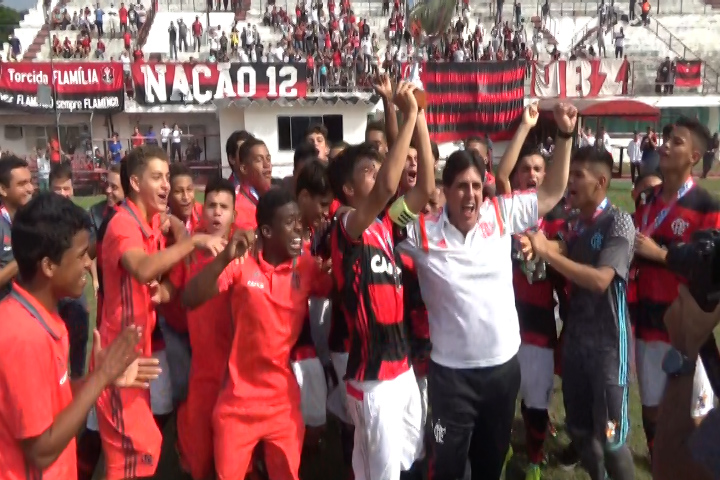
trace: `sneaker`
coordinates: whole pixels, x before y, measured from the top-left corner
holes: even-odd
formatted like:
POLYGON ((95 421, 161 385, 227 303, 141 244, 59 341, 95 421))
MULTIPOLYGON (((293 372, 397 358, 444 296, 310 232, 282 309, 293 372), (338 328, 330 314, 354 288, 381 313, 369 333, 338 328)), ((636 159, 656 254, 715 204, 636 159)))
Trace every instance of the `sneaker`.
POLYGON ((566 448, 557 455, 557 460, 559 465, 563 470, 568 471, 574 469, 580 461, 578 452, 577 452, 572 443, 570 443, 566 448))
POLYGON ((540 466, 536 464, 530 464, 526 473, 525 480, 541 480, 541 473, 540 466))

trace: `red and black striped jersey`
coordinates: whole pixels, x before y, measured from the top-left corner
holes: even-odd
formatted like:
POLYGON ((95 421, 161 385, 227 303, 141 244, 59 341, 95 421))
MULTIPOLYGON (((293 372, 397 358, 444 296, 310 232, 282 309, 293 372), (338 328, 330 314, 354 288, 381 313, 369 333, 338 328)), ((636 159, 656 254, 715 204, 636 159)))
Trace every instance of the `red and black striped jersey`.
POLYGON ((342 218, 338 219, 331 234, 331 254, 334 278, 339 294, 341 309, 348 324, 349 338, 349 354, 346 378, 358 381, 391 380, 409 369, 408 348, 404 322, 403 293, 400 268, 395 261, 393 237, 386 221, 377 220, 356 239, 350 238, 345 229, 347 214, 342 218))
MULTIPOLYGON (((695 185, 668 205, 664 204, 660 194, 662 185, 641 193, 634 217, 635 226, 639 231, 647 234, 662 248, 681 242, 688 242, 694 233, 701 230, 720 228, 720 202, 710 193, 698 185, 695 185)), ((634 277, 637 297, 636 318, 636 333, 638 338, 648 341, 669 341, 663 318, 667 308, 676 299, 679 284, 687 280, 668 270, 665 266, 635 255, 634 268, 631 272, 634 277)))
POLYGON ((431 348, 428 315, 426 307, 422 297, 418 278, 413 259, 407 255, 396 252, 396 261, 401 265, 402 271, 403 299, 404 303, 405 321, 409 345, 411 361, 414 370, 417 377, 423 377, 427 375, 429 364, 431 348))
MULTIPOLYGON (((527 276, 522 270, 520 262, 513 261, 513 282, 516 306, 520 327, 521 341, 526 344, 547 348, 555 348, 558 339, 555 315, 556 302, 554 297, 555 293, 562 304, 565 300, 565 279, 548 267, 546 279, 529 282, 527 276)), ((565 227, 568 216, 568 212, 561 201, 539 222, 539 227, 548 238, 555 238, 565 227)))

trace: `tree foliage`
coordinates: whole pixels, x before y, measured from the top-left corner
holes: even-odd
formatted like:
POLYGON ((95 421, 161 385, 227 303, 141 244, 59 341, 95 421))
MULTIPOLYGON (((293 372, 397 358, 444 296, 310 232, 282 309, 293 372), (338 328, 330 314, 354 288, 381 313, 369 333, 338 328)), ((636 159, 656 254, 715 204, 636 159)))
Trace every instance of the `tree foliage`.
POLYGON ((22 13, 16 10, 3 5, 3 0, 0 0, 0 44, 7 41, 9 35, 17 28, 22 17, 22 13))

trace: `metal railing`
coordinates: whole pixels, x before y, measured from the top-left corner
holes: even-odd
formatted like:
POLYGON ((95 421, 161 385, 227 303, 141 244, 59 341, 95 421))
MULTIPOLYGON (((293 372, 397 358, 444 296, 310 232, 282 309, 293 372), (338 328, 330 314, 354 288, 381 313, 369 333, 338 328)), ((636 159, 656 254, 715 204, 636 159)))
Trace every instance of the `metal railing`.
MULTIPOLYGON (((651 17, 652 22, 652 15, 685 14, 699 14, 710 13, 714 8, 703 0, 654 0, 650 2, 652 6, 651 17)), ((596 0, 583 1, 579 0, 575 1, 556 1, 550 0, 550 16, 554 15, 569 16, 586 16, 593 15, 597 12, 600 2, 596 0)), ((618 9, 628 12, 630 3, 627 1, 615 1, 607 0, 606 3, 618 9)), ((544 0, 537 0, 536 15, 540 15, 544 0)), ((640 18, 640 1, 638 0, 635 5, 635 17, 640 18)), ((720 13, 719 9, 716 13, 720 13)))

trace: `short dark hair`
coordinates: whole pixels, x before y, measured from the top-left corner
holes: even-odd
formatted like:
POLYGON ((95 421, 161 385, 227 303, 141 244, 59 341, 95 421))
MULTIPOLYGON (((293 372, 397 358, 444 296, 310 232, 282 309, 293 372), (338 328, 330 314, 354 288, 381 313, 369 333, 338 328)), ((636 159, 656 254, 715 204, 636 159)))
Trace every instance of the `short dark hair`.
POLYGON ((261 140, 254 137, 252 137, 246 140, 245 140, 238 150, 238 158, 240 162, 245 162, 251 154, 252 149, 260 145, 264 146, 265 142, 261 140))
POLYGON ((469 136, 464 142, 464 147, 467 148, 469 144, 474 143, 478 143, 485 146, 486 148, 489 147, 488 139, 485 135, 485 137, 477 136, 469 136))
POLYGON ((215 176, 208 181, 205 187, 204 195, 206 200, 210 193, 219 192, 226 192, 232 195, 233 203, 234 206, 236 195, 236 191, 234 186, 231 181, 220 176, 215 176))
POLYGON ((115 164, 111 164, 107 170, 107 173, 121 174, 121 164, 117 163, 113 163, 115 164))
POLYGON ((14 155, 0 157, 0 184, 6 187, 9 187, 12 179, 12 171, 19 168, 29 168, 27 161, 14 155))
POLYGON ((354 169, 357 163, 364 158, 368 158, 380 162, 381 160, 379 152, 372 144, 366 142, 358 145, 351 145, 338 155, 336 159, 328 165, 328 177, 333 194, 342 204, 347 204, 347 198, 343 190, 344 185, 352 180, 354 169))
POLYGON ((486 169, 484 161, 477 152, 469 150, 459 150, 450 155, 446 161, 442 174, 442 182, 445 187, 450 187, 454 182, 457 176, 471 168, 475 168, 478 172, 481 178, 485 178, 486 169))
POLYGON ((330 184, 327 173, 328 168, 325 163, 317 159, 312 159, 303 165, 297 177, 295 194, 299 197, 300 191, 306 190, 311 196, 325 195, 331 192, 330 184))
POLYGON ((48 182, 51 186, 55 181, 73 180, 73 173, 72 169, 71 164, 64 162, 52 164, 48 178, 48 182))
POLYGON ((636 185, 640 182, 647 178, 655 177, 656 178, 660 179, 662 182, 663 178, 662 173, 658 170, 652 170, 650 171, 646 171, 639 174, 636 178, 635 183, 636 185))
POLYGON ((431 151, 435 161, 439 161, 440 157, 439 149, 438 144, 434 141, 431 140, 431 151))
POLYGON ((185 164, 181 163, 174 163, 169 166, 170 182, 171 182, 178 177, 185 176, 189 176, 192 180, 193 176, 191 169, 185 164))
POLYGON ((605 167, 611 176, 614 163, 612 155, 604 148, 597 148, 597 146, 584 146, 577 149, 572 155, 571 162, 580 162, 595 166, 596 165, 605 167))
POLYGON ((366 134, 372 131, 378 131, 384 134, 385 136, 386 132, 385 125, 384 121, 378 120, 380 121, 376 121, 368 122, 368 123, 366 127, 366 134))
POLYGON ((685 128, 689 130, 693 136, 693 139, 699 151, 705 154, 712 142, 712 136, 710 133, 708 128, 697 119, 685 117, 681 117, 675 122, 675 126, 685 128))
POLYGON ((90 218, 82 207, 75 204, 72 200, 51 192, 41 192, 27 204, 19 209, 13 220, 11 244, 21 278, 26 281, 32 281, 37 274, 39 263, 43 258, 48 257, 54 264, 59 264, 64 253, 71 247, 74 235, 83 230, 90 230, 92 226, 90 218))
POLYGON ((319 153, 315 145, 309 142, 305 141, 300 144, 295 150, 293 160, 294 170, 297 170, 303 163, 316 157, 318 157, 319 153))
POLYGON ((141 175, 147 166, 149 161, 153 159, 159 159, 168 162, 167 152, 159 146, 153 145, 141 145, 132 149, 121 161, 122 166, 120 171, 121 177, 121 184, 126 196, 131 192, 130 183, 130 177, 134 175, 141 175))
POLYGON ((340 141, 332 144, 331 148, 339 148, 344 149, 349 147, 350 145, 348 142, 344 141, 340 141))
MULTIPOLYGON (((673 127, 674 129, 674 124, 668 124, 663 127, 662 132, 662 138, 665 139, 669 138, 672 132, 673 127)), ((652 127, 647 127, 650 128, 652 127)))
POLYGON ((265 225, 271 226, 278 209, 286 205, 295 201, 295 200, 291 192, 279 187, 272 187, 259 198, 256 211, 256 219, 258 227, 259 228, 265 225))
POLYGON ((327 141, 328 137, 328 130, 323 124, 319 123, 314 124, 310 125, 305 133, 304 137, 307 137, 312 134, 319 134, 323 136, 327 141))
POLYGON ((250 133, 245 130, 237 130, 232 133, 227 139, 225 148, 227 157, 230 158, 235 157, 238 153, 238 142, 244 142, 254 137, 250 133))

